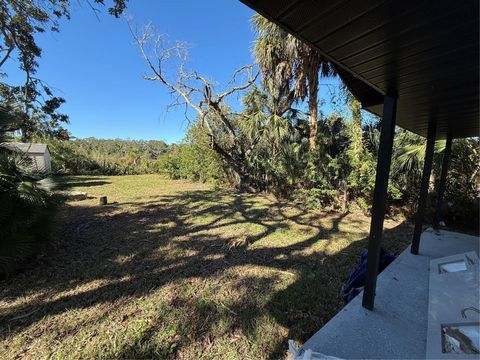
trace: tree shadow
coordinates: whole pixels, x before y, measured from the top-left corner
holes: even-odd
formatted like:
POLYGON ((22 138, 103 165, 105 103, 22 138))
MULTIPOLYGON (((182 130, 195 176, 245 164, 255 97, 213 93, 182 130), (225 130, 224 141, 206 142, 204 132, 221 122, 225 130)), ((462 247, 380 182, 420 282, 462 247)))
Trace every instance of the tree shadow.
POLYGON ((63 190, 64 189, 70 189, 78 187, 93 187, 100 186, 104 185, 111 184, 111 182, 105 181, 91 181, 89 182, 69 182, 68 185, 65 185, 61 186, 63 190))
POLYGON ((82 176, 80 181, 77 177, 65 176, 55 176, 55 180, 58 190, 67 190, 72 189, 78 187, 92 187, 106 185, 112 183, 109 181, 105 181, 109 178, 105 177, 93 176, 82 176))
MULTIPOLYGON (((150 324, 136 341, 121 350, 119 358, 157 357, 172 357, 179 348, 197 342, 209 344, 216 341, 211 338, 212 330, 227 322, 231 333, 238 331, 253 339, 259 337, 258 319, 269 316, 289 331, 262 350, 277 359, 285 350, 286 338, 304 341, 330 319, 343 305, 340 295, 340 290, 352 267, 357 264, 361 252, 367 245, 367 239, 361 238, 340 249, 335 248, 346 214, 334 214, 329 228, 312 220, 321 215, 269 201, 259 202, 255 195, 243 194, 234 195, 216 191, 190 191, 156 197, 144 203, 128 202, 97 206, 68 205, 59 216, 59 228, 50 255, 43 258, 21 274, 0 282, 0 294, 8 306, 0 306, 0 340, 4 340, 49 317, 61 315, 67 311, 139 299, 160 288, 190 279, 202 279, 207 283, 231 271, 236 274, 242 269, 235 281, 235 289, 243 291, 227 304, 205 298, 174 296, 165 305, 172 309, 189 307, 182 337, 169 339, 157 346, 152 339, 161 329, 157 323, 150 324), (277 232, 281 234, 286 232, 285 245, 267 242, 268 238, 277 232), (269 276, 250 275, 243 270, 258 266, 269 271, 269 276), (279 290, 278 284, 286 273, 295 280, 279 290), (294 227, 296 232, 307 234, 300 240, 290 239, 288 235, 294 227), (323 244, 322 250, 315 250, 319 243, 323 244), (27 301, 14 301, 25 296, 27 301)), ((409 244, 411 226, 405 223, 386 231, 384 245, 387 251, 399 252, 409 244)), ((350 226, 355 227, 359 220, 348 218, 350 226)))
MULTIPOLYGON (((285 289, 275 293, 268 305, 269 310, 275 317, 279 323, 289 329, 288 338, 303 342, 307 340, 330 320, 345 304, 341 296, 341 290, 353 267, 358 265, 360 261, 360 255, 368 246, 368 236, 358 241, 353 242, 347 247, 333 256, 325 253, 321 253, 311 257, 306 258, 299 278, 295 282, 285 289)), ((382 241, 382 246, 386 251, 397 255, 409 245, 413 231, 413 226, 405 221, 393 228, 385 230, 382 241)), ((274 358, 285 350, 285 343, 271 353, 274 358)))

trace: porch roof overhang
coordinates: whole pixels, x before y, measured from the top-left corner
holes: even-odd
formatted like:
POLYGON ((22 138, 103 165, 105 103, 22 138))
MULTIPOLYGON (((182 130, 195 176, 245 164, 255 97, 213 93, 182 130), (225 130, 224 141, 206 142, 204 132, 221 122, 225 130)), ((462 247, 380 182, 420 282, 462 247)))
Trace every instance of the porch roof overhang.
POLYGON ((244 3, 289 32, 317 49, 328 60, 334 64, 340 76, 365 109, 377 115, 382 115, 384 95, 397 96, 397 125, 426 137, 429 121, 437 122, 437 139, 445 138, 449 132, 453 138, 479 136, 479 0, 454 2, 445 0, 425 1, 366 0, 362 1, 336 0, 240 0, 244 3))

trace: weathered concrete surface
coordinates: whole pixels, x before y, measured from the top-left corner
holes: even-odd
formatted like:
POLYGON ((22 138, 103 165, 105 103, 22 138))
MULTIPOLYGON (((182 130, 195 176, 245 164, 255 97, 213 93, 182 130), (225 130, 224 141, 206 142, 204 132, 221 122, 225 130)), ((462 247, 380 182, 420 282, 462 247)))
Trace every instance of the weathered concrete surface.
POLYGON ((361 302, 363 293, 361 293, 345 307, 321 329, 303 345, 302 350, 311 349, 316 352, 347 359, 425 359, 428 315, 428 297, 429 263, 433 259, 470 251, 479 252, 479 238, 458 233, 428 229, 422 235, 419 255, 412 255, 408 247, 396 260, 379 275, 377 283, 375 310, 371 312, 361 307, 361 302))

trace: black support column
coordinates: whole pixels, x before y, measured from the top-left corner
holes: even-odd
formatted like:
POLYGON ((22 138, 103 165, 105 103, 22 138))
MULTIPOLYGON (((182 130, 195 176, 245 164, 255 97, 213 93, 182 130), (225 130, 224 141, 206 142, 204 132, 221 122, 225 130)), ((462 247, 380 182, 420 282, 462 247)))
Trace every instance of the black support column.
POLYGON ((366 309, 373 310, 378 269, 380 255, 381 243, 386 205, 387 191, 391 160, 395 126, 397 101, 396 97, 384 96, 383 116, 381 124, 381 132, 376 171, 375 187, 371 212, 371 221, 368 251, 367 267, 365 279, 365 285, 362 304, 366 309))
POLYGON ((452 137, 450 132, 447 136, 445 148, 443 156, 442 163, 441 176, 437 192, 437 200, 435 213, 434 217, 433 226, 435 229, 439 229, 439 224, 443 216, 442 212, 443 204, 443 199, 445 191, 446 182, 448 171, 450 159, 452 143, 452 137))
POLYGON ((424 164, 417 212, 415 225, 411 248, 411 253, 417 255, 419 251, 420 238, 421 236, 424 217, 426 208, 428 193, 430 176, 433 162, 435 140, 436 136, 436 121, 430 121, 428 128, 427 140, 424 164))

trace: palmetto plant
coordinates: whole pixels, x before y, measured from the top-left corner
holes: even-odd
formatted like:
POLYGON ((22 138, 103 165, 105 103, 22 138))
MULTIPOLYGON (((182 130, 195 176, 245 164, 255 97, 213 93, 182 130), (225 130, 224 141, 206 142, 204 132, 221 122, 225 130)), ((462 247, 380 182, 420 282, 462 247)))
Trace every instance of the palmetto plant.
POLYGON ((31 257, 48 238, 55 201, 51 190, 53 183, 46 178, 46 174, 33 168, 31 159, 24 154, 7 148, 3 145, 7 139, 7 133, 15 129, 18 123, 15 111, 4 107, 0 107, 0 235, 0 276, 10 273, 23 261, 31 257))
POLYGON ((305 123, 304 114, 297 110, 289 108, 280 115, 275 111, 275 100, 269 92, 261 88, 254 87, 243 99, 244 108, 239 123, 239 128, 242 134, 242 142, 246 149, 248 165, 251 173, 255 179, 256 186, 261 190, 272 191, 280 195, 287 193, 299 180, 305 165, 306 156, 308 127, 305 123))

